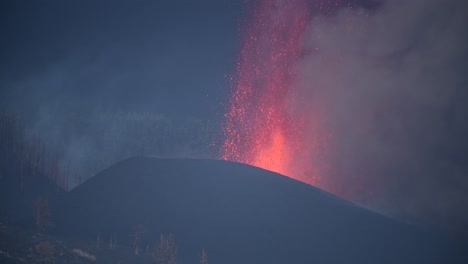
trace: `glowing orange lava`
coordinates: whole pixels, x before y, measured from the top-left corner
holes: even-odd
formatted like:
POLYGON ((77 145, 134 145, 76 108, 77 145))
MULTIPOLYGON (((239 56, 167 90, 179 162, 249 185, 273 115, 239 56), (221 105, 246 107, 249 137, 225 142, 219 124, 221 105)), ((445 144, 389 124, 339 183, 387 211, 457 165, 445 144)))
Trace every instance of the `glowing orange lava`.
POLYGON ((316 175, 306 175, 297 168, 298 160, 305 160, 305 156, 308 151, 306 141, 303 134, 304 128, 304 120, 288 112, 288 107, 291 103, 291 84, 294 80, 294 67, 303 52, 301 43, 301 39, 309 19, 307 0, 258 0, 250 11, 249 27, 242 34, 243 39, 241 52, 238 59, 234 90, 229 101, 224 127, 224 142, 221 150, 223 159, 245 163, 271 170, 314 185, 316 175))

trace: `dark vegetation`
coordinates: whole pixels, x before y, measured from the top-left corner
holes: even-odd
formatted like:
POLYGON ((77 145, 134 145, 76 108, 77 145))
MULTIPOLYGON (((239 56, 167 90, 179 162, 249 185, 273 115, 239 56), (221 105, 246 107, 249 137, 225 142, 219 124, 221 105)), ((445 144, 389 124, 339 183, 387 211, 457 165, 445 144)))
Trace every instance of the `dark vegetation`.
MULTIPOLYGON (((175 241, 173 235, 161 235, 159 248, 141 245, 140 241, 145 232, 141 225, 133 226, 133 232, 123 237, 118 246, 116 233, 107 240, 99 234, 95 240, 75 240, 71 237, 64 237, 56 232, 56 224, 61 221, 58 214, 62 209, 58 202, 63 200, 69 190, 82 182, 94 170, 102 169, 106 164, 136 153, 151 154, 145 150, 154 147, 156 141, 159 145, 158 151, 152 154, 176 154, 183 144, 186 151, 197 148, 202 144, 207 145, 208 136, 206 124, 196 119, 187 120, 183 125, 174 128, 170 120, 162 115, 122 113, 104 113, 86 121, 77 116, 75 120, 69 120, 70 124, 74 122, 76 127, 68 127, 69 131, 76 129, 102 139, 97 146, 108 150, 102 153, 104 157, 96 161, 80 160, 83 169, 74 168, 64 150, 56 146, 66 138, 72 140, 77 137, 72 133, 55 138, 56 142, 52 142, 47 137, 43 137, 41 130, 26 127, 22 119, 17 114, 0 112, 0 263, 84 263, 94 260, 98 254, 100 261, 116 263, 115 260, 126 260, 130 263, 174 263, 175 257, 175 241), (124 147, 116 147, 123 142, 106 139, 111 130, 116 138, 135 138, 134 142, 127 141, 124 147), (187 129, 201 132, 197 135, 189 135, 187 129), (133 259, 137 255, 144 255, 139 259, 133 259), (150 142, 152 137, 158 140, 150 142), (135 136, 136 131, 141 131, 135 136), (168 260, 168 254, 172 257, 168 260)), ((208 152, 206 147, 203 151, 208 152)))
POLYGON ((63 197, 64 193, 68 190, 68 176, 65 172, 60 170, 58 156, 55 152, 46 149, 45 144, 39 140, 37 136, 27 136, 24 127, 16 115, 10 114, 0 113, 0 197, 1 201, 0 214, 0 219, 4 222, 11 222, 20 224, 22 221, 33 222, 35 229, 41 230, 50 224, 47 220, 50 208, 55 206, 55 202, 63 197))
POLYGON ((1 118, 0 163, 2 170, 0 181, 0 263, 153 263, 157 264, 196 263, 216 263, 454 263, 462 263, 463 246, 430 231, 406 224, 362 208, 323 191, 277 174, 249 166, 225 161, 186 159, 163 159, 144 157, 129 158, 114 164, 72 190, 68 190, 71 174, 59 167, 58 155, 34 136, 28 136, 15 115, 2 114, 1 118))

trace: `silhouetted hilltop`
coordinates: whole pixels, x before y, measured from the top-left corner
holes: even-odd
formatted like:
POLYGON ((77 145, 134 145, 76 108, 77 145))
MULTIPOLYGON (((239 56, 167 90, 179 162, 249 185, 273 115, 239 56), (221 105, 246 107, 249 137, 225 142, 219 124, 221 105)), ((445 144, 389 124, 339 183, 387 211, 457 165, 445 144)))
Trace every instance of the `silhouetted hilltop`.
POLYGON ((69 193, 63 202, 60 214, 57 218, 57 229, 62 234, 92 238, 107 239, 114 235, 119 243, 131 244, 132 235, 137 227, 141 232, 140 244, 143 249, 154 247, 158 242, 160 233, 173 233, 176 241, 179 263, 189 263, 198 258, 202 247, 208 251, 209 263, 377 263, 452 263, 456 260, 450 244, 429 233, 352 204, 321 190, 278 174, 250 166, 226 161, 183 159, 161 159, 145 157, 137 157, 122 161, 101 172, 69 193))

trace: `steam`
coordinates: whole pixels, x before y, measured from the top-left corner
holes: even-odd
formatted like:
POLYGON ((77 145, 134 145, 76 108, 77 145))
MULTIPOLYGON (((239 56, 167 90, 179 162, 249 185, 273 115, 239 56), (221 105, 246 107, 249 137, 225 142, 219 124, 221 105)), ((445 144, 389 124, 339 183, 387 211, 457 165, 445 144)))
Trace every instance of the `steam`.
MULTIPOLYGON (((468 158, 466 151, 468 144, 468 108, 466 104, 468 79, 466 73, 468 50, 468 36, 466 28, 468 24, 467 5, 464 1, 422 0, 408 1, 385 1, 379 8, 370 11, 362 8, 350 8, 342 9, 332 16, 317 15, 311 20, 304 40, 306 53, 297 66, 297 80, 292 98, 295 104, 290 106, 292 113, 307 117, 307 113, 318 113, 331 138, 328 148, 331 155, 329 169, 320 183, 321 187, 350 199, 381 210, 432 223, 459 224, 468 223, 468 212, 460 212, 468 202, 467 189, 468 158)), ((312 136, 316 133, 312 127, 306 133, 312 136)))
MULTIPOLYGON (((192 115, 178 116, 176 114, 159 111, 157 107, 152 111, 142 111, 135 106, 135 110, 128 110, 124 107, 119 107, 121 101, 118 97, 118 89, 127 84, 121 74, 113 77, 103 65, 110 65, 109 59, 104 56, 95 63, 87 64, 71 59, 67 62, 63 62, 56 65, 50 65, 46 70, 11 84, 11 92, 8 96, 8 101, 2 98, 0 112, 5 110, 17 114, 24 132, 26 142, 39 142, 44 145, 47 158, 57 162, 60 177, 66 178, 66 188, 72 189, 105 168, 121 160, 138 155, 165 157, 190 157, 205 158, 213 156, 212 147, 214 128, 211 120, 192 115), (97 95, 87 99, 78 95, 87 79, 93 80, 93 84, 106 98, 99 104, 101 97, 97 95), (107 78, 95 77, 104 71, 107 78), (113 88, 113 83, 121 83, 119 87, 113 88)), ((156 101, 153 93, 140 104, 156 101)), ((140 75, 132 76, 135 80, 140 75)))

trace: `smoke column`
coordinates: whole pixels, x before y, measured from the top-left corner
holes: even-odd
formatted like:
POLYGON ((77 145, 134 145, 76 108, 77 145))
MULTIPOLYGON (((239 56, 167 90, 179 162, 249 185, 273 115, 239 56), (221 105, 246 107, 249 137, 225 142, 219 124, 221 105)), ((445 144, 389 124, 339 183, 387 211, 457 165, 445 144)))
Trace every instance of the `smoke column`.
MULTIPOLYGON (((468 202, 467 160, 468 138, 467 76, 468 56, 468 4, 464 1, 421 0, 407 1, 382 1, 380 7, 371 9, 359 5, 339 9, 332 15, 317 14, 312 17, 304 34, 303 43, 306 52, 296 65, 297 78, 291 88, 295 93, 291 94, 292 108, 297 112, 310 113, 319 111, 323 127, 329 131, 333 144, 328 145, 330 169, 321 182, 320 187, 346 198, 385 212, 420 221, 467 229, 468 211, 463 209, 468 202)), ((306 137, 315 135, 315 130, 306 127, 304 131, 306 137)))

